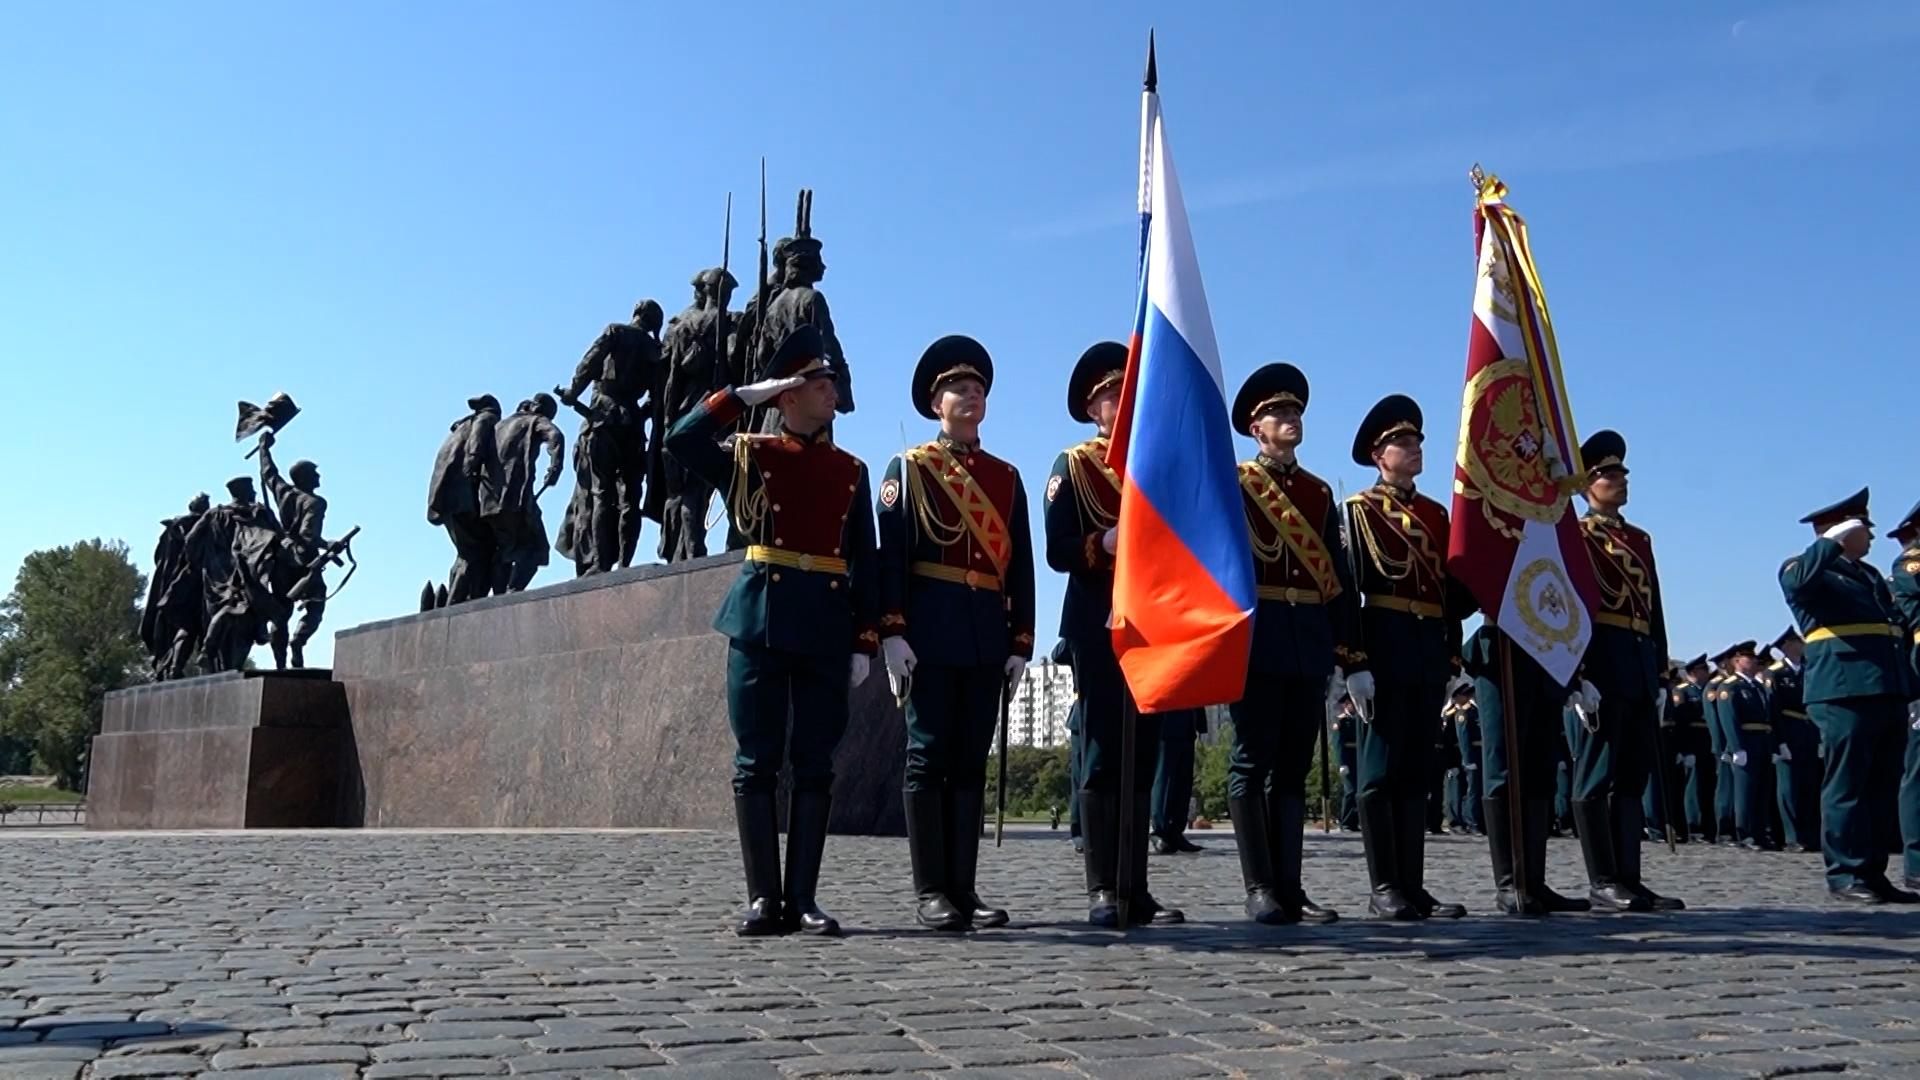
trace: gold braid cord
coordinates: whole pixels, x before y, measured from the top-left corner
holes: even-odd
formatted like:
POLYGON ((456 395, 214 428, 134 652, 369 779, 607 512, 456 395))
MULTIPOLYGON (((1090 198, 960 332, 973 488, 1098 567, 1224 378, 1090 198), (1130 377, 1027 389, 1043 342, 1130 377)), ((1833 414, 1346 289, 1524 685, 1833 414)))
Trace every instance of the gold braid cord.
POLYGON ((761 540, 760 527, 766 516, 770 501, 764 482, 756 487, 749 483, 753 470, 752 447, 756 436, 737 434, 733 445, 735 477, 729 505, 736 527, 742 535, 761 540))
POLYGON ((1616 543, 1606 523, 1594 520, 1583 520, 1582 524, 1589 536, 1597 538, 1602 548, 1613 560, 1628 584, 1617 588, 1610 585, 1605 574, 1595 574, 1607 609, 1617 610, 1629 606, 1623 602, 1635 598, 1650 614, 1652 592, 1648 574, 1635 553, 1625 545, 1616 543), (1629 586, 1635 591, 1630 597, 1629 586))
POLYGON ((938 508, 931 494, 926 471, 941 467, 924 448, 903 451, 903 474, 908 487, 913 513, 922 534, 943 548, 953 545, 965 537, 967 530, 964 522, 949 523, 941 519, 938 508))
POLYGON ((1097 482, 1118 493, 1121 488, 1117 476, 1106 464, 1100 447, 1090 441, 1071 448, 1067 453, 1068 470, 1082 519, 1095 531, 1114 527, 1117 523, 1117 515, 1108 512, 1092 494, 1093 484, 1097 482))
POLYGON ((1357 510, 1353 518, 1371 562, 1380 573, 1388 579, 1397 582, 1405 579, 1421 564, 1427 564, 1430 568, 1439 561, 1425 532, 1408 509, 1394 510, 1388 497, 1383 495, 1376 499, 1360 493, 1351 498, 1357 510), (1400 522, 1399 533, 1410 551, 1404 560, 1395 560, 1386 555, 1375 531, 1377 527, 1373 520, 1374 512, 1380 513, 1390 529, 1393 517, 1397 516, 1400 522))

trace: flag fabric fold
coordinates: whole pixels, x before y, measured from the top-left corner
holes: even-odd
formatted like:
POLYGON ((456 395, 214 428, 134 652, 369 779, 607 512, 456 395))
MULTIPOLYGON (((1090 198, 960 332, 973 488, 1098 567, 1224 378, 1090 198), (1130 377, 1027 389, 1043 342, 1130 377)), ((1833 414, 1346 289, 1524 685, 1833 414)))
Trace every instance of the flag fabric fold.
POLYGON ((1551 321, 1524 221, 1505 203, 1506 185, 1475 168, 1478 201, 1475 212, 1477 267, 1456 462, 1448 569, 1471 591, 1489 619, 1557 681, 1570 684, 1590 640, 1598 590, 1571 499, 1584 473, 1551 321))
POLYGON ((1140 186, 1141 240, 1136 311, 1119 411, 1107 460, 1123 478, 1116 558, 1112 629, 1116 655, 1138 707, 1148 713, 1237 701, 1244 692, 1255 603, 1252 564, 1218 351, 1185 211, 1151 77, 1143 99, 1140 186))

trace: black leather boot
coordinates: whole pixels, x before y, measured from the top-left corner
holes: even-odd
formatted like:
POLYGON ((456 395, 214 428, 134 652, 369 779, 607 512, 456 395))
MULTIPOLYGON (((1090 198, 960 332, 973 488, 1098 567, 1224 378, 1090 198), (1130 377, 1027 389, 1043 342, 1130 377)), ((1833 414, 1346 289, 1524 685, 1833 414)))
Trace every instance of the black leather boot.
POLYGON ((1467 912, 1462 904, 1437 901, 1424 887, 1424 850, 1427 833, 1426 818, 1428 800, 1423 796, 1417 795, 1400 801, 1396 808, 1396 824, 1400 830, 1397 854, 1400 865, 1400 884, 1422 918, 1462 918, 1467 912))
POLYGON ((1358 809, 1371 888, 1368 907, 1376 917, 1407 921, 1420 919, 1419 911, 1401 889, 1398 879, 1400 865, 1397 855, 1397 838, 1392 801, 1383 795, 1362 795, 1358 800, 1358 809))
MULTIPOLYGON (((1116 929, 1120 927, 1116 886, 1120 839, 1118 832, 1118 798, 1110 794, 1082 791, 1080 795, 1084 846, 1083 858, 1089 903, 1088 924, 1101 928, 1116 929)), ((1139 832, 1144 836, 1144 823, 1137 823, 1139 832)))
POLYGON ((977 869, 983 821, 984 786, 966 786, 947 789, 948 801, 946 823, 948 834, 948 899, 973 926, 991 928, 1004 926, 1010 921, 1007 911, 987 905, 978 895, 976 888, 977 869))
POLYGON ((938 789, 907 790, 903 795, 914 889, 916 918, 921 925, 935 930, 954 931, 966 928, 966 918, 947 896, 947 875, 946 835, 943 793, 938 789))
POLYGON ((1489 850, 1496 887, 1496 905, 1505 913, 1511 915, 1541 916, 1549 913, 1538 898, 1528 895, 1523 907, 1516 885, 1513 838, 1510 804, 1503 792, 1499 797, 1487 797, 1482 802, 1489 850))
POLYGON ((1616 796, 1610 800, 1610 811, 1614 826, 1615 846, 1614 853, 1620 882, 1647 903, 1653 911, 1684 911, 1685 903, 1677 898, 1661 896, 1645 886, 1641 878, 1641 840, 1644 810, 1639 800, 1623 799, 1616 796))
POLYGON ((1257 796, 1229 799, 1229 807, 1246 895, 1245 910, 1249 918, 1264 925, 1278 925, 1290 921, 1283 912, 1274 892, 1274 866, 1265 801, 1257 796))
POLYGON ((831 797, 829 792, 794 792, 789 800, 786 882, 783 906, 788 927, 810 935, 838 936, 841 928, 836 919, 818 907, 816 897, 830 817, 831 797))
POLYGON ((775 798, 772 793, 735 795, 736 824, 742 854, 749 899, 748 907, 738 916, 734 929, 740 936, 765 936, 783 932, 779 835, 775 798))
POLYGON ((1282 909, 1288 920, 1317 924, 1326 924, 1338 920, 1338 911, 1314 903, 1304 891, 1302 869, 1304 848, 1305 808, 1304 795, 1273 795, 1268 798, 1269 826, 1277 895, 1282 909))
POLYGON ((1129 906, 1129 924, 1135 926, 1164 926, 1184 923, 1184 913, 1178 909, 1162 905, 1148 890, 1147 830, 1146 824, 1150 819, 1151 792, 1141 791, 1133 795, 1133 836, 1123 838, 1122 857, 1130 859, 1132 896, 1129 906))
POLYGON ((1546 885, 1546 870, 1548 839, 1552 814, 1551 800, 1526 800, 1523 807, 1524 861, 1529 898, 1541 904, 1547 913, 1576 913, 1590 911, 1591 905, 1587 899, 1563 896, 1546 885))
POLYGON ((1572 810, 1578 829, 1581 848, 1590 885, 1589 896, 1593 910, 1608 913, 1651 910, 1650 904, 1621 882, 1614 854, 1613 823, 1609 820, 1607 799, 1573 801, 1572 810))

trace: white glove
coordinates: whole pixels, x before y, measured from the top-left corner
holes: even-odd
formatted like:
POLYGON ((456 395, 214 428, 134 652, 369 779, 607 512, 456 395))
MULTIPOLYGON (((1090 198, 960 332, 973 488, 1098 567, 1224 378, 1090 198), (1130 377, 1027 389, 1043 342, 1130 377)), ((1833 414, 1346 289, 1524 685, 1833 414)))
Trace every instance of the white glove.
POLYGON ((1691 755, 1680 754, 1676 754, 1675 762, 1677 766, 1690 766, 1692 761, 1691 755))
POLYGON ((1668 693, 1662 692, 1657 695, 1656 707, 1657 719, 1659 723, 1664 723, 1664 718, 1667 710, 1668 698, 1668 693))
POLYGON ((1780 744, 1777 759, 1775 760, 1791 762, 1792 758, 1790 750, 1787 744, 1780 744))
POLYGON ((1601 696, 1596 687, 1588 680, 1582 679, 1569 699, 1569 704, 1584 711, 1587 716, 1597 717, 1600 708, 1601 696))
POLYGON ((1477 764, 1468 764, 1463 767, 1469 772, 1477 771, 1481 767, 1477 764))
POLYGON ((1349 774, 1349 767, 1341 764, 1338 768, 1339 774, 1344 777, 1349 774))
POLYGON ((1375 682, 1370 672, 1365 671, 1347 676, 1345 681, 1347 693, 1351 696, 1356 711, 1364 722, 1370 721, 1373 715, 1373 708, 1375 693, 1375 682))
POLYGON ((1866 523, 1859 519, 1849 519, 1831 527, 1822 534, 1824 538, 1838 542, 1845 536, 1854 531, 1867 528, 1866 523))
POLYGON ((1028 663, 1027 659, 1018 655, 1008 656, 1004 669, 1007 683, 1011 686, 1019 683, 1028 663))
POLYGON ((1101 543, 1104 551, 1109 554, 1115 554, 1117 545, 1117 527, 1107 529, 1103 535, 1101 543))
POLYGON ((1743 749, 1734 753, 1731 760, 1734 765, 1738 767, 1744 767, 1748 761, 1748 754, 1743 749))
POLYGON ((805 381, 803 377, 795 376, 789 378, 765 380, 736 388, 734 392, 746 406, 757 406, 775 398, 781 393, 799 386, 805 381))
POLYGON ((917 658, 904 636, 892 636, 882 640, 882 650, 886 669, 890 677, 896 680, 903 680, 909 676, 917 663, 917 658))
POLYGON ((861 653, 855 653, 850 656, 849 677, 849 688, 857 688, 863 684, 869 676, 871 664, 868 656, 861 653))

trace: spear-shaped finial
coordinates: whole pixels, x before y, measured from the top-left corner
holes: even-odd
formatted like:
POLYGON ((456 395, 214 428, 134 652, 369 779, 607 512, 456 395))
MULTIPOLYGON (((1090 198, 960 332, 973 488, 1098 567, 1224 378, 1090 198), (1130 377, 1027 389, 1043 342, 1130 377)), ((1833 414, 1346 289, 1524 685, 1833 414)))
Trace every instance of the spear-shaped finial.
POLYGON ((1155 52, 1154 30, 1150 27, 1149 36, 1149 48, 1143 85, 1146 92, 1151 93, 1157 92, 1157 72, 1155 52))

